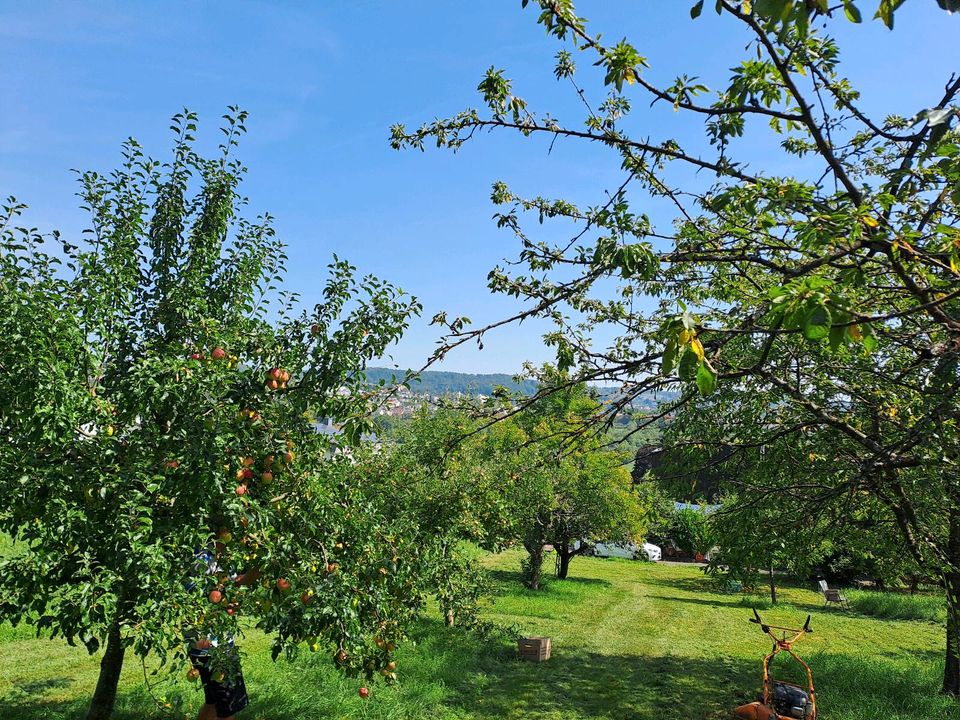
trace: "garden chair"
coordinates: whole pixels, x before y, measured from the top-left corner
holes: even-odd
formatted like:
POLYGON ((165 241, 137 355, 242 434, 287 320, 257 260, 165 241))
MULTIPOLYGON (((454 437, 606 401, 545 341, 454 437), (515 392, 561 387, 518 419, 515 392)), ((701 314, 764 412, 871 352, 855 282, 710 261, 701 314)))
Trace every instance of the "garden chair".
POLYGON ((833 589, 829 588, 826 580, 819 580, 819 585, 825 600, 823 605, 827 606, 831 603, 836 603, 845 609, 849 609, 847 600, 841 592, 837 589, 833 589))

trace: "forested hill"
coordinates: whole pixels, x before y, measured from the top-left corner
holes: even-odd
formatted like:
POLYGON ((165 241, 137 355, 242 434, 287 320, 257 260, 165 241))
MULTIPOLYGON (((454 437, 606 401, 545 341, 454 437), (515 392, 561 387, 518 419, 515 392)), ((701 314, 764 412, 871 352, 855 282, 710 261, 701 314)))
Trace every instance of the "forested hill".
MULTIPOLYGON (((491 395, 496 387, 502 386, 512 391, 519 391, 526 395, 533 395, 539 386, 535 380, 525 380, 519 383, 514 380, 512 376, 504 373, 490 374, 475 374, 439 371, 424 371, 419 380, 411 383, 410 388, 413 393, 423 393, 437 396, 455 393, 491 395)), ((404 372, 385 368, 369 368, 366 372, 370 384, 376 384, 382 379, 389 384, 393 375, 400 381, 404 372)), ((633 402, 641 406, 655 407, 658 401, 670 400, 678 396, 676 392, 662 391, 656 395, 646 393, 633 402)), ((613 387, 596 388, 601 399, 607 399, 618 394, 619 390, 613 387)))
MULTIPOLYGON (((490 374, 474 374, 439 371, 424 371, 418 380, 411 383, 410 388, 412 392, 439 395, 458 393, 491 395, 496 387, 502 386, 512 391, 519 391, 527 395, 535 394, 538 386, 535 381, 527 380, 517 383, 512 376, 504 373, 490 374)), ((372 384, 376 384, 382 379, 389 383, 393 375, 402 380, 404 372, 383 368, 368 368, 365 373, 372 384)))

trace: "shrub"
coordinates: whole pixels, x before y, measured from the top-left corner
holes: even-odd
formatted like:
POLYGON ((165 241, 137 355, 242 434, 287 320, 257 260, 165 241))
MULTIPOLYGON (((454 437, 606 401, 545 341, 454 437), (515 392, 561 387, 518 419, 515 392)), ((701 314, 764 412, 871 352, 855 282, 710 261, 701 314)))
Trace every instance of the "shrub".
POLYGON ((689 554, 706 554, 714 544, 713 537, 708 518, 704 512, 688 508, 676 511, 671 526, 671 536, 681 550, 689 554))

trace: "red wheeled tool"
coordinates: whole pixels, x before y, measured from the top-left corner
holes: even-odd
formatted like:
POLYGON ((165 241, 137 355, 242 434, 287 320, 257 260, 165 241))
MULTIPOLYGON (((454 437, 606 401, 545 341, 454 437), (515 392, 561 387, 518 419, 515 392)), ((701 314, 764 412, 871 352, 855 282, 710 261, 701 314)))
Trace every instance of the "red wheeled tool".
POLYGON ((757 701, 737 707, 734 713, 739 720, 779 720, 783 719, 816 720, 817 714, 815 690, 810 668, 792 649, 794 644, 807 633, 812 633, 809 614, 802 629, 794 629, 764 624, 754 608, 754 618, 750 621, 760 625, 761 629, 774 640, 773 650, 763 659, 763 694, 757 701), (807 690, 800 686, 771 678, 769 671, 770 662, 780 651, 785 651, 801 664, 806 671, 808 680, 807 690), (779 638, 773 631, 781 631, 779 638))

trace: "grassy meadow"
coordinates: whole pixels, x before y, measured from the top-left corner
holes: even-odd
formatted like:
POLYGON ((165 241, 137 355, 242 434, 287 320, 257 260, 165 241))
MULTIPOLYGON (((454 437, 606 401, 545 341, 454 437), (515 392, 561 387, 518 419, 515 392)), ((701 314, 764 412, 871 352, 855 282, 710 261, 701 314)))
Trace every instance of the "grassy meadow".
MULTIPOLYGON (((400 685, 390 688, 374 682, 369 700, 358 698, 359 681, 341 678, 326 656, 304 654, 292 662, 270 662, 268 639, 253 632, 243 641, 245 673, 253 704, 240 717, 261 720, 299 720, 315 718, 485 720, 507 718, 652 720, 666 717, 687 720, 730 718, 733 706, 753 698, 760 685, 760 659, 770 646, 757 626, 748 622, 752 597, 715 593, 696 567, 586 558, 575 559, 570 580, 549 582, 543 591, 533 594, 522 588, 516 571, 520 555, 510 552, 487 559, 498 589, 486 612, 491 619, 553 638, 553 659, 543 664, 521 663, 506 640, 481 641, 432 620, 419 624, 410 642, 398 651, 400 685)), ((810 612, 814 633, 796 647, 813 668, 823 720, 935 720, 959 717, 960 708, 937 695, 942 669, 943 630, 935 611, 903 609, 914 600, 866 601, 859 592, 853 610, 822 609, 820 595, 806 588, 786 587, 781 604, 763 613, 774 624, 799 625, 810 612), (933 619, 888 619, 883 613, 933 619)), ((63 720, 81 718, 96 679, 97 658, 61 642, 35 638, 30 628, 0 626, 0 720, 63 720)), ((152 678, 154 696, 172 705, 162 709, 146 688, 142 665, 130 658, 125 669, 116 716, 122 720, 192 717, 201 700, 200 690, 184 681, 152 678)), ((935 598, 917 601, 935 607, 935 598)))

